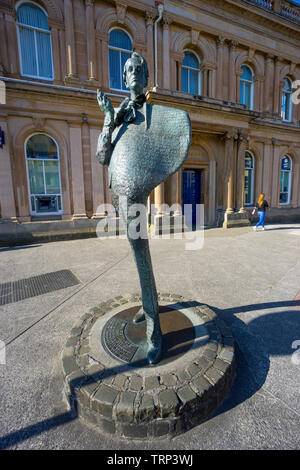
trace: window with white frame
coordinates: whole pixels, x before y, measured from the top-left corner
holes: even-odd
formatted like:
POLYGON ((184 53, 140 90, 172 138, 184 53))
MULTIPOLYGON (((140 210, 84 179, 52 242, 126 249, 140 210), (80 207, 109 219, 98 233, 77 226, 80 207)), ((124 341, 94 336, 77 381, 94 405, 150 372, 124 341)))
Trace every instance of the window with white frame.
POLYGON ((285 79, 284 77, 284 86, 282 90, 281 114, 282 119, 285 121, 291 121, 292 115, 292 83, 290 79, 286 77, 285 79))
POLYGON ((254 179, 255 161, 253 156, 249 151, 245 151, 245 161, 244 182, 244 186, 245 192, 244 190, 245 198, 245 205, 252 205, 254 201, 254 179))
POLYGON ((132 41, 128 34, 124 31, 120 29, 114 29, 110 32, 109 47, 109 79, 110 89, 116 90, 127 91, 128 90, 123 80, 123 70, 126 60, 131 57, 132 49, 132 41))
POLYGON ((17 8, 17 25, 19 52, 21 73, 23 76, 45 80, 54 80, 53 67, 52 50, 51 35, 48 24, 48 20, 46 12, 39 6, 31 2, 21 2, 17 8))
POLYGON ((191 94, 197 95, 201 95, 201 80, 200 61, 196 54, 190 51, 185 51, 181 71, 181 91, 191 94))
POLYGON ((63 214, 60 171, 58 146, 52 137, 45 134, 35 134, 28 138, 25 144, 25 150, 27 169, 29 194, 30 202, 31 214, 35 215, 54 214, 63 214))
POLYGON ((253 107, 253 73, 250 67, 246 65, 241 66, 242 74, 240 78, 240 103, 245 105, 250 109, 254 108, 253 107))
POLYGON ((280 184, 280 204, 289 204, 291 199, 291 191, 292 169, 292 160, 289 156, 285 155, 281 160, 280 184))

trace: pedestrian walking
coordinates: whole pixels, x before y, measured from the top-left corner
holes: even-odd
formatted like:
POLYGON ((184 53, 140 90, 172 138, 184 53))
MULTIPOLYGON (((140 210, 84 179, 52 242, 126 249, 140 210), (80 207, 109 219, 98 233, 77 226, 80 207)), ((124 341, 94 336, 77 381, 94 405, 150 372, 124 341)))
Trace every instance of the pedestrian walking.
POLYGON ((254 215, 256 210, 257 210, 259 218, 259 221, 254 228, 255 232, 261 224, 263 230, 265 230, 264 223, 266 210, 268 207, 269 211, 271 210, 268 203, 265 199, 265 194, 261 193, 259 196, 258 200, 252 212, 252 215, 254 215))

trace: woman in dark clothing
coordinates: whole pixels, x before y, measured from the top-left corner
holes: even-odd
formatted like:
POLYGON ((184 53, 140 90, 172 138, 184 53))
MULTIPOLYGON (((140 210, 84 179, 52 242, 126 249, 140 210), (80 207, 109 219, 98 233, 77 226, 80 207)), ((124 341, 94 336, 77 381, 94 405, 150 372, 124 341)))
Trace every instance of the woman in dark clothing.
POLYGON ((265 194, 263 193, 261 193, 255 207, 252 212, 252 214, 253 216, 257 208, 259 219, 259 221, 254 228, 255 232, 259 226, 260 225, 262 226, 262 230, 265 230, 264 223, 266 209, 269 208, 269 212, 271 210, 269 206, 267 201, 263 198, 265 198, 265 194))

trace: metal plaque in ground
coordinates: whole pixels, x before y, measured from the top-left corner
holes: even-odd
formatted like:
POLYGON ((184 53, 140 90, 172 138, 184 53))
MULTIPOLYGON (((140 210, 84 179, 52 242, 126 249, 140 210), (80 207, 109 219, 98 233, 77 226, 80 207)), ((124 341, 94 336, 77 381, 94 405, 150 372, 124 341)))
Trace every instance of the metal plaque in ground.
POLYGON ((185 299, 179 295, 159 294, 160 320, 164 337, 165 349, 162 361, 154 366, 146 366, 142 340, 145 333, 143 324, 133 328, 132 317, 142 304, 138 294, 128 294, 107 301, 92 309, 81 318, 73 328, 64 350, 62 359, 65 378, 65 391, 71 405, 81 418, 102 431, 122 437, 136 439, 153 439, 161 437, 172 437, 208 419, 224 400, 232 384, 234 373, 234 343, 230 330, 211 308, 198 302, 185 299))

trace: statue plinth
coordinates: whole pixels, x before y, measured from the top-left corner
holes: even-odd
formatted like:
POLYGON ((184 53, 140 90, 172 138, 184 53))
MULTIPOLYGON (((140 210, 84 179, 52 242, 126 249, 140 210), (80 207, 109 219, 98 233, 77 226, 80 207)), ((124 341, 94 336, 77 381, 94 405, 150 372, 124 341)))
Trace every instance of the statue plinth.
POLYGON ((114 298, 92 309, 74 326, 63 353, 63 366, 65 378, 65 392, 75 413, 83 420, 91 424, 101 431, 123 438, 151 440, 162 437, 173 437, 207 420, 220 405, 230 390, 234 375, 234 342, 229 329, 224 323, 208 306, 170 294, 158 294, 160 309, 160 320, 165 348, 163 359, 157 364, 149 367, 145 359, 145 324, 134 325, 131 320, 141 304, 141 296, 128 294, 114 298))

